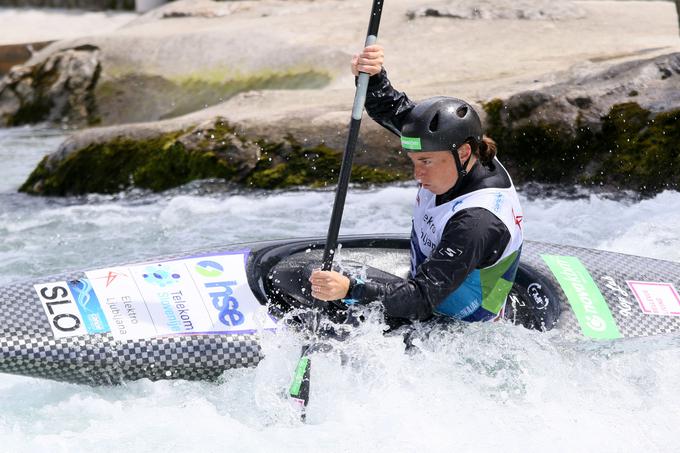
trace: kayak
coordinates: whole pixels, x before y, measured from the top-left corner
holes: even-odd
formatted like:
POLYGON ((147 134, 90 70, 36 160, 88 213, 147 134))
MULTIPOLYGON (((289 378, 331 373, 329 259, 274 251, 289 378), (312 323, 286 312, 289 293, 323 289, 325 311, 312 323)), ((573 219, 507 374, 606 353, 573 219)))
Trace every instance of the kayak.
MULTIPOLYGON (((308 276, 312 269, 320 266, 325 238, 279 240, 233 245, 92 270, 65 273, 2 286, 0 294, 0 372, 92 385, 111 384, 144 378, 153 379, 213 380, 230 368, 255 367, 262 358, 260 339, 264 332, 276 332, 282 318, 293 309, 319 309, 319 301, 311 300, 308 276)), ((555 330, 566 337, 604 341, 680 333, 680 263, 569 246, 527 241, 523 245, 520 266, 503 315, 508 322, 539 331, 555 330)), ((410 243, 407 236, 371 236, 340 237, 341 248, 334 261, 341 270, 374 281, 388 281, 408 276, 410 243)), ((337 304, 329 303, 323 312, 331 312, 337 304)))

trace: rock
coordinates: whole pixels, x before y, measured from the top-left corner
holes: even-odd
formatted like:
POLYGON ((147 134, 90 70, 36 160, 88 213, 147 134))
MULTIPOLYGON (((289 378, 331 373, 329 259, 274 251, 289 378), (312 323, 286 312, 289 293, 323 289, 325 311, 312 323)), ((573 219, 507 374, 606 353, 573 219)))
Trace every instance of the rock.
POLYGON ((0 7, 43 8, 71 8, 85 10, 100 10, 123 9, 130 10, 134 9, 134 0, 0 0, 0 7))
POLYGON ((676 189, 680 187, 680 68, 680 52, 654 58, 613 65, 604 69, 596 65, 582 65, 564 76, 567 81, 539 89, 517 93, 504 100, 495 100, 484 105, 488 116, 488 133, 497 140, 503 161, 508 163, 517 181, 533 180, 564 183, 577 181, 586 184, 600 184, 652 193, 669 188, 676 189))
MULTIPOLYGON (((613 65, 600 64, 580 65, 562 76, 566 81, 483 103, 487 133, 499 143, 499 156, 518 183, 530 181, 594 184, 637 190, 646 193, 680 187, 680 53, 613 65)), ((324 107, 287 110, 266 121, 251 118, 233 122, 219 115, 223 107, 163 122, 87 130, 76 134, 40 164, 21 189, 29 193, 59 195, 99 192, 109 193, 133 186, 161 191, 196 179, 219 178, 244 186, 269 189, 303 185, 322 186, 335 183, 347 131, 347 111, 328 112, 324 107), (87 179, 76 176, 86 172, 91 176, 87 179)), ((353 176, 357 182, 385 182, 411 179, 410 164, 400 150, 398 139, 370 121, 364 121, 356 154, 353 176)), ((243 103, 255 108, 265 100, 255 92, 240 94, 226 104, 234 111, 243 103)))
POLYGON ((0 126, 12 126, 42 122, 49 122, 74 125, 86 125, 95 123, 97 119, 93 95, 93 90, 96 85, 101 69, 98 56, 98 49, 88 46, 83 46, 54 53, 41 64, 14 67, 0 82, 0 126))
POLYGON ((408 10, 407 17, 412 20, 419 17, 443 17, 461 19, 509 19, 532 20, 554 20, 579 19, 586 16, 586 11, 574 2, 568 1, 542 0, 449 0, 408 10))
MULTIPOLYGON (((63 143, 58 151, 44 158, 19 190, 32 194, 65 196, 92 193, 115 193, 130 187, 161 191, 199 179, 218 178, 250 188, 272 189, 299 186, 321 187, 335 183, 342 153, 321 143, 303 144, 290 135, 279 136, 280 127, 270 127, 267 138, 247 134, 245 129, 228 123, 224 118, 218 117, 181 130, 170 130, 169 125, 174 123, 137 125, 133 130, 116 127, 85 131, 75 135, 63 143)), ((380 160, 380 166, 365 165, 359 155, 353 168, 353 181, 367 183, 396 181, 410 178, 407 161, 403 158, 400 165, 388 164, 393 159, 385 155, 392 151, 382 146, 382 151, 359 149, 359 154, 370 154, 369 162, 380 160)))
MULTIPOLYGON (((359 48, 365 29, 366 4, 361 0, 211 2, 178 0, 143 16, 114 33, 55 43, 33 56, 30 67, 42 64, 56 53, 88 44, 99 49, 102 71, 95 90, 96 115, 103 125, 128 124, 78 131, 32 175, 23 190, 34 193, 57 194, 116 191, 133 185, 159 191, 198 178, 220 177, 248 187, 275 187, 334 184, 346 135, 354 81, 346 69, 350 54, 359 48), (207 143, 198 137, 212 130, 222 143, 207 143), (222 119, 235 136, 222 135, 217 119, 222 119), (96 172, 91 183, 75 176, 80 172, 96 172)), ((653 187, 640 179, 598 180, 605 156, 606 137, 621 147, 627 139, 639 146, 653 145, 657 133, 674 136, 673 114, 678 94, 674 60, 617 67, 614 63, 679 51, 674 6, 668 2, 578 2, 587 16, 573 20, 480 20, 458 21, 427 19, 404 22, 405 11, 429 4, 428 0, 393 0, 382 14, 380 39, 388 51, 387 64, 393 83, 415 100, 442 94, 487 103, 489 133, 501 143, 500 156, 519 182, 531 180, 615 184, 620 187, 653 187), (651 125, 632 137, 616 117, 651 125), (626 29, 626 39, 612 39, 626 29)), ((410 166, 395 138, 367 119, 363 122, 355 160, 357 181, 383 181, 410 178, 410 166)), ((21 96, 30 97, 32 81, 29 73, 21 86, 0 94, 12 111, 21 96)), ((657 159, 649 159, 648 175, 653 173, 657 159)))

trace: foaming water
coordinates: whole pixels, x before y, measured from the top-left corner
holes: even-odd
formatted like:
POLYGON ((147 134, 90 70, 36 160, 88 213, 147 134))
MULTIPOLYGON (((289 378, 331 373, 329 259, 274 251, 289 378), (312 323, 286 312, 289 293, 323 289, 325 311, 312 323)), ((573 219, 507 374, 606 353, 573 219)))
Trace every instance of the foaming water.
MULTIPOLYGON (((416 329, 415 350, 407 354, 401 336, 383 336, 380 321, 371 318, 332 353, 313 356, 313 384, 307 424, 302 424, 285 396, 302 340, 290 331, 263 336, 264 360, 257 369, 229 370, 218 382, 138 381, 115 387, 90 387, 0 374, 0 437, 5 452, 158 451, 406 451, 675 451, 679 450, 680 400, 676 383, 680 370, 680 340, 678 336, 600 343, 564 339, 553 333, 541 334, 501 323, 416 329)), ((59 132, 0 129, 0 159, 11 164, 0 167, 0 284, 73 268, 83 269, 184 250, 263 239, 325 235, 333 200, 332 191, 238 192, 221 189, 217 183, 201 183, 160 194, 132 191, 117 195, 54 199, 30 197, 14 192, 46 151, 55 147, 61 139, 59 132)), ((522 196, 526 238, 603 249, 680 261, 680 193, 666 192, 644 201, 586 193, 579 195, 522 196)), ((375 188, 353 188, 348 196, 341 233, 409 233, 414 184, 375 188)))

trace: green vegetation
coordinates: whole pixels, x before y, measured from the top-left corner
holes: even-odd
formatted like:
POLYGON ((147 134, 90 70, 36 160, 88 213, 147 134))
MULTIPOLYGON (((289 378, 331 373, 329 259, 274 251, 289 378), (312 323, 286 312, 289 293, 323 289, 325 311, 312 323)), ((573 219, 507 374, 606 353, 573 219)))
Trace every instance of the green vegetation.
MULTIPOLYGON (((257 188, 270 189, 298 186, 322 187, 336 182, 340 164, 341 153, 322 145, 305 148, 290 137, 282 143, 270 143, 263 140, 253 141, 236 133, 228 123, 218 119, 210 129, 177 132, 141 140, 135 140, 120 137, 103 143, 94 143, 74 152, 51 169, 46 156, 19 190, 27 193, 58 196, 91 193, 115 193, 132 186, 158 191, 178 186, 197 179, 219 178, 257 188), (260 152, 255 157, 254 149, 260 152)), ((353 169, 353 181, 365 183, 384 183, 403 179, 408 176, 398 172, 355 165, 353 169)))
POLYGON ((603 184, 650 193, 669 188, 680 189, 680 109, 655 115, 634 103, 616 104, 602 120, 601 131, 592 131, 578 120, 574 131, 563 125, 540 122, 518 126, 503 122, 502 111, 505 107, 501 100, 495 99, 484 105, 487 116, 487 132, 498 144, 500 159, 509 166, 517 182, 529 180, 557 183, 603 184))
POLYGON ((19 190, 30 193, 49 195, 63 195, 92 193, 114 193, 133 185, 139 187, 159 191, 182 184, 197 178, 220 177, 228 177, 235 171, 211 152, 198 152, 188 153, 177 140, 180 133, 175 133, 144 140, 133 140, 125 138, 118 138, 105 143, 94 143, 70 155, 50 171, 46 157, 31 174, 19 190))
MULTIPOLYGON (((300 186, 323 187, 329 184, 335 184, 338 178, 341 161, 341 153, 324 145, 308 148, 304 148, 289 137, 289 143, 272 144, 262 143, 262 155, 257 166, 247 180, 247 184, 252 187, 267 189, 284 188, 294 186, 300 186)), ((352 168, 352 181, 360 183, 383 183, 392 182, 404 179, 406 175, 399 172, 374 168, 355 164, 352 168)))
POLYGON ((623 187, 634 188, 642 192, 651 193, 666 189, 680 189, 680 109, 653 115, 635 103, 627 103, 614 106, 603 120, 601 139, 599 145, 602 173, 589 179, 594 182, 610 182, 623 187))

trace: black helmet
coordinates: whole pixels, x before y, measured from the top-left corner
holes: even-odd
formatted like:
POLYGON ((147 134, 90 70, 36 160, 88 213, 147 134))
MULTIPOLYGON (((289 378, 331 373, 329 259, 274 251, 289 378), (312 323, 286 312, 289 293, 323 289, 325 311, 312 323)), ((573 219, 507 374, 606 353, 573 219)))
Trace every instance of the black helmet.
POLYGON ((402 126, 401 133, 401 139, 402 147, 408 152, 431 151, 455 151, 463 144, 472 140, 476 146, 482 142, 482 128, 480 118, 471 105, 464 101, 456 98, 440 96, 427 99, 417 104, 409 113, 402 126))

